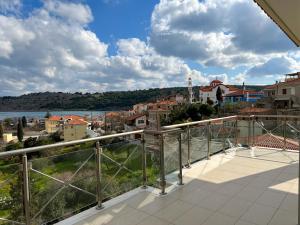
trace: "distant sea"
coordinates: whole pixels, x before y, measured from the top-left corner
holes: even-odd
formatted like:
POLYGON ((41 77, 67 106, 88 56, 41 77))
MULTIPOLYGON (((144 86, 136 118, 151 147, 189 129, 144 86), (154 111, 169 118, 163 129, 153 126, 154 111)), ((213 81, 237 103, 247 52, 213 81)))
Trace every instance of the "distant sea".
MULTIPOLYGON (((44 118, 47 112, 45 111, 26 111, 22 112, 17 111, 19 112, 0 112, 0 120, 2 120, 6 118, 17 118, 25 116, 27 118, 44 118)), ((104 111, 48 111, 52 114, 50 115, 59 115, 61 116, 66 115, 70 115, 89 116, 97 116, 102 115, 106 112, 104 111)))

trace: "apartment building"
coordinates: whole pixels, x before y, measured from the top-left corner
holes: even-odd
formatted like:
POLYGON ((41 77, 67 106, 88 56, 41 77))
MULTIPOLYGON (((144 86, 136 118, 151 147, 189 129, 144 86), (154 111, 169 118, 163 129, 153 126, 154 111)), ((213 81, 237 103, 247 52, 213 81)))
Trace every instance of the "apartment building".
POLYGON ((265 98, 271 102, 272 107, 276 108, 277 109, 300 109, 300 72, 290 74, 286 74, 285 80, 282 82, 277 82, 274 84, 267 87, 263 90, 265 98))

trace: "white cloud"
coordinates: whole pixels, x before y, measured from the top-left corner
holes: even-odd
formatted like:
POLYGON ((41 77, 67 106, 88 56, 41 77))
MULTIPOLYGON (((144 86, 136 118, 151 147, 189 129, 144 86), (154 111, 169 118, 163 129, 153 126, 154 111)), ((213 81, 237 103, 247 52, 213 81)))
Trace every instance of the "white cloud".
POLYGON ((161 0, 154 10, 152 16, 151 24, 152 30, 150 42, 160 54, 168 56, 175 56, 184 59, 190 59, 195 60, 205 66, 217 66, 221 67, 232 68, 243 65, 246 66, 253 66, 258 63, 266 62, 276 54, 284 54, 288 51, 297 51, 292 43, 284 34, 262 11, 254 2, 245 0, 233 0, 229 1, 211 0, 197 1, 199 0, 175 0, 171 1, 165 0, 161 0))
POLYGON ((0 13, 5 13, 3 14, 12 13, 18 13, 22 6, 21 0, 0 0, 0 13))
POLYGON ((44 6, 47 10, 48 11, 54 15, 61 17, 64 19, 68 20, 71 22, 77 22, 81 24, 87 24, 93 20, 93 17, 90 9, 87 5, 79 4, 68 2, 63 2, 56 0, 46 0, 45 2, 45 6, 44 6))
POLYGON ((68 8, 67 2, 62 3, 57 1, 51 2, 47 1, 43 7, 35 10, 27 17, 22 19, 4 15, 0 16, 0 42, 6 44, 0 46, 0 83, 1 95, 15 95, 29 92, 48 91, 66 91, 73 92, 77 91, 92 92, 98 92, 116 90, 139 89, 154 87, 186 86, 186 74, 192 73, 196 85, 202 84, 208 80, 198 71, 190 69, 184 61, 174 57, 166 57, 159 54, 147 43, 136 38, 128 39, 122 39, 117 42, 117 55, 109 56, 107 52, 108 44, 103 42, 91 31, 87 27, 87 23, 91 20, 86 5, 70 3, 71 9, 68 8), (79 17, 72 16, 72 6, 83 10, 87 16, 80 15, 79 17), (70 10, 68 14, 66 9, 70 10))

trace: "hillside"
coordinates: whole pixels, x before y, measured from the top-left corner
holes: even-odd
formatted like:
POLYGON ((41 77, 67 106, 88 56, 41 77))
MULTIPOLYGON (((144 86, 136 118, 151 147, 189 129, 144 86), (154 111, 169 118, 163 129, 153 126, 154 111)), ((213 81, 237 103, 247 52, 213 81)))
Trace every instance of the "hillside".
MULTIPOLYGON (((150 102, 178 93, 187 96, 187 87, 175 87, 173 88, 165 88, 159 89, 159 88, 143 90, 111 92, 99 93, 72 93, 52 92, 34 93, 23 95, 17 97, 9 96, 0 97, 0 111, 35 111, 58 110, 111 110, 128 109, 132 107, 132 105, 143 102, 150 102)), ((247 86, 247 89, 252 89, 259 90, 263 88, 262 86, 247 86)), ((194 87, 195 96, 198 97, 198 93, 199 87, 194 87)), ((235 87, 241 88, 241 86, 237 86, 235 87)))

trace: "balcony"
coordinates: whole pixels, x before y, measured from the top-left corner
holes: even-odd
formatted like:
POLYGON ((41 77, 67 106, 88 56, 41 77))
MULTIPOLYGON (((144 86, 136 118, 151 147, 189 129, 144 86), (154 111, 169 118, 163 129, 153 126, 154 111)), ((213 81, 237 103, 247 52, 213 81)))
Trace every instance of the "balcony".
POLYGON ((1 160, 0 203, 0 224, 97 224, 144 225, 157 224, 244 225, 277 224, 283 225, 298 224, 298 198, 299 138, 300 117, 292 116, 234 116, 165 127, 160 131, 137 131, 33 148, 0 153, 1 160), (132 134, 140 135, 139 139, 130 139, 132 134))

